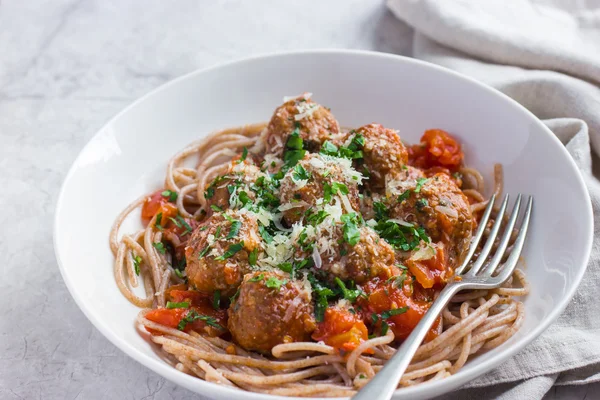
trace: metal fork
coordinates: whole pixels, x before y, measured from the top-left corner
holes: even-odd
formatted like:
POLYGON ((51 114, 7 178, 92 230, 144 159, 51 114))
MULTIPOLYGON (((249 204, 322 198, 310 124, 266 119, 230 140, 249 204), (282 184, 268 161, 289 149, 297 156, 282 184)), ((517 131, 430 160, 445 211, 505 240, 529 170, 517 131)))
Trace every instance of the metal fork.
POLYGON ((519 232, 508 257, 499 273, 493 276, 504 256, 519 215, 522 197, 519 193, 509 219, 493 257, 486 263, 500 230, 508 202, 509 196, 505 195, 497 214, 496 219, 485 243, 479 255, 467 269, 483 235, 495 202, 495 196, 491 197, 483 215, 464 261, 455 271, 455 278, 450 280, 433 303, 428 311, 400 347, 394 356, 386 362, 385 366, 354 396, 352 400, 386 400, 391 398, 402 376, 433 323, 454 295, 465 289, 492 289, 500 287, 506 280, 510 278, 516 266, 524 244, 528 228, 534 199, 530 196, 519 228, 519 232))

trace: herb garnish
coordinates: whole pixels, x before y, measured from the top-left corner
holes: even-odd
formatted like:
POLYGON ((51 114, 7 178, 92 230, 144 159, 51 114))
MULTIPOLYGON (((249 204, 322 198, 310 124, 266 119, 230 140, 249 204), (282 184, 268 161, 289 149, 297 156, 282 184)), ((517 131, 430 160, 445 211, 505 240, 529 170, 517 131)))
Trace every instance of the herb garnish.
POLYGON ((360 231, 358 227, 359 223, 360 223, 358 213, 350 213, 346 214, 343 214, 340 218, 343 223, 343 240, 352 246, 354 246, 359 242, 360 238, 360 231))
POLYGON ((134 267, 134 270, 137 276, 141 275, 140 274, 140 265, 142 261, 142 258, 139 256, 134 256, 132 252, 133 263, 134 267))
POLYGON ((353 303, 357 300, 357 298, 362 296, 366 298, 366 294, 360 289, 355 287, 354 282, 351 281, 349 285, 350 289, 346 287, 343 281, 339 277, 335 277, 335 282, 340 288, 342 292, 343 298, 353 303))
POLYGON ((166 254, 166 249, 165 245, 161 242, 156 242, 152 243, 153 247, 161 254, 166 254))
POLYGON ((265 286, 268 288, 274 289, 277 291, 279 291, 283 285, 287 284, 287 279, 281 280, 276 277, 273 276, 268 278, 265 282, 265 286))
POLYGON ((232 257, 238 252, 243 249, 244 245, 243 241, 240 242, 235 244, 230 245, 228 249, 223 255, 214 258, 217 260, 221 261, 232 257))
POLYGON ((163 197, 168 198, 168 201, 173 203, 177 200, 178 196, 178 193, 174 191, 168 190, 166 190, 161 193, 162 198, 163 197))
POLYGON ((220 308, 221 295, 221 291, 219 290, 215 290, 213 293, 213 297, 212 302, 213 308, 217 310, 220 308))
POLYGON ((195 310, 190 310, 187 314, 179 323, 177 327, 178 329, 183 331, 187 325, 187 324, 192 323, 198 320, 204 321, 208 325, 218 329, 223 330, 223 327, 217 323, 217 320, 213 317, 198 314, 195 310))
POLYGON ((189 302, 172 302, 168 301, 166 305, 167 310, 168 309, 183 308, 189 308, 190 304, 189 302))
POLYGON ((156 215, 156 219, 155 226, 158 230, 162 231, 163 229, 162 224, 161 226, 162 218, 162 212, 156 215))

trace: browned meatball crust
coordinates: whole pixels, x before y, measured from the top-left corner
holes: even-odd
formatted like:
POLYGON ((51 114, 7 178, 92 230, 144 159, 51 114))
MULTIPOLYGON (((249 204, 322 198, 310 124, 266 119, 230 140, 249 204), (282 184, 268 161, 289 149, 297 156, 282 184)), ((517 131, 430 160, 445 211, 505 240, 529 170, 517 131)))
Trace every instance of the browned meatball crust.
POLYGON ((399 136, 395 130, 388 129, 379 124, 371 124, 360 127, 354 131, 356 135, 362 135, 365 140, 363 148, 363 167, 370 173, 366 182, 371 190, 376 191, 383 189, 385 186, 386 175, 393 172, 398 171, 408 162, 408 153, 399 136))
POLYGON ((287 276, 274 272, 261 272, 257 271, 246 275, 237 296, 230 306, 228 313, 228 328, 235 342, 247 350, 269 354, 274 346, 279 344, 306 341, 310 341, 310 335, 316 327, 313 311, 310 288, 305 286, 301 281, 292 280, 287 276))
POLYGON ((393 272, 395 257, 393 248, 373 230, 366 226, 359 229, 360 237, 354 246, 344 240, 343 228, 340 224, 332 228, 325 226, 318 227, 314 236, 309 236, 309 241, 313 241, 317 251, 311 250, 311 254, 306 251, 298 250, 297 259, 303 259, 311 257, 315 258, 318 252, 321 266, 316 263, 315 267, 320 277, 332 283, 337 277, 345 281, 351 280, 356 283, 361 284, 375 277, 389 278, 393 272))
POLYGON ((256 219, 244 213, 229 210, 223 213, 215 213, 206 220, 194 230, 185 250, 186 260, 186 273, 190 284, 200 291, 210 293, 220 289, 225 296, 234 294, 242 281, 244 275, 252 270, 247 259, 253 250, 260 251, 260 239, 256 219))
POLYGON ((253 165, 250 161, 239 162, 235 159, 229 167, 225 174, 217 176, 206 188, 204 194, 207 201, 206 212, 211 213, 211 206, 213 205, 223 210, 230 208, 241 208, 243 204, 240 200, 239 195, 243 190, 251 200, 254 200, 256 194, 248 188, 255 182, 257 178, 264 175, 257 166, 253 165))
POLYGON ((308 96, 304 95, 286 102, 276 109, 267 127, 266 138, 266 153, 271 153, 280 156, 282 155, 288 138, 292 132, 297 129, 299 136, 303 139, 305 148, 312 152, 317 152, 323 143, 328 140, 334 143, 338 143, 343 136, 340 132, 340 128, 337 121, 329 110, 307 98, 308 96))
POLYGON ((434 242, 442 241, 448 250, 448 257, 451 267, 456 267, 468 249, 472 235, 473 219, 470 206, 467 198, 447 174, 439 173, 429 178, 419 178, 415 180, 408 180, 394 190, 397 195, 407 192, 402 201, 397 201, 395 196, 390 206, 390 217, 401 219, 407 222, 417 224, 423 227, 434 242))
POLYGON ((326 202, 326 191, 332 193, 330 197, 346 196, 352 209, 345 212, 360 209, 358 185, 363 176, 352 168, 349 160, 335 158, 318 154, 307 154, 303 160, 299 161, 295 168, 290 169, 281 181, 279 196, 285 220, 289 225, 302 220, 309 208, 314 209, 326 202), (346 189, 348 193, 343 193, 346 189))

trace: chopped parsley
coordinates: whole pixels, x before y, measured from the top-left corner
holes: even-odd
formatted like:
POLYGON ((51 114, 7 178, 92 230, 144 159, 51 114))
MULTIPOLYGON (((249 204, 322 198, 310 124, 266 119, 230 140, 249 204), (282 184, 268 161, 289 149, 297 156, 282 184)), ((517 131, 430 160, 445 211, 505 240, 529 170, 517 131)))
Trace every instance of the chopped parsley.
POLYGON ((389 325, 386 321, 382 321, 381 328, 381 335, 384 336, 386 335, 389 329, 389 325))
POLYGON ((214 204, 213 204, 210 206, 213 211, 217 212, 221 212, 223 211, 222 208, 214 204))
POLYGON ((357 213, 349 213, 347 214, 343 214, 340 218, 343 223, 343 237, 344 241, 352 246, 354 246, 359 242, 360 238, 360 230, 358 226, 360 224, 359 217, 357 213))
POLYGON ((248 151, 247 147, 244 147, 243 150, 241 158, 236 162, 239 164, 245 161, 247 157, 248 153, 248 151))
POLYGON ((283 285, 287 284, 287 279, 281 280, 273 276, 268 278, 265 282, 265 286, 268 288, 274 289, 277 291, 279 291, 283 285))
POLYGON ((366 298, 366 294, 360 289, 355 287, 354 283, 351 280, 350 285, 350 289, 346 287, 343 281, 339 277, 335 277, 335 282, 339 287, 341 289, 343 298, 353 303, 357 300, 357 298, 362 296, 366 298))
POLYGON ((306 152, 303 148, 303 141, 300 135, 300 125, 296 122, 296 126, 288 138, 286 142, 285 149, 283 157, 284 163, 284 168, 287 169, 294 167, 300 160, 304 158, 306 152))
POLYGON ((383 202, 374 202, 373 205, 375 213, 375 219, 378 221, 383 220, 387 220, 389 217, 389 211, 383 202))
POLYGON ((418 247, 421 240, 429 244, 430 239, 422 227, 416 227, 413 225, 409 226, 401 225, 391 221, 379 221, 374 229, 380 236, 382 238, 395 248, 404 251, 410 251, 418 247))
POLYGON ((381 317, 383 320, 388 319, 393 316, 394 316, 406 313, 409 309, 409 306, 404 306, 406 307, 402 307, 385 311, 381 313, 381 317))
POLYGON ((417 210, 421 211, 423 208, 428 206, 429 205, 427 199, 423 198, 419 198, 421 199, 418 199, 415 205, 416 205, 417 210))
POLYGON ((270 243, 273 241, 273 237, 271 233, 267 230, 267 228, 261 225, 258 226, 259 233, 265 242, 269 244, 270 243))
POLYGON ((179 228, 184 228, 185 230, 183 234, 180 236, 184 236, 192 232, 192 228, 191 227, 185 220, 181 215, 177 215, 175 219, 170 217, 169 219, 179 228))
POLYGON ((324 318, 324 314, 326 309, 328 305, 328 298, 334 296, 335 292, 320 282, 313 274, 309 273, 307 277, 311 285, 312 289, 315 299, 315 318, 317 322, 322 322, 324 318))
POLYGON ((264 274, 262 273, 253 277, 248 280, 250 282, 256 282, 264 280, 264 274))
POLYGON ((162 212, 156 215, 156 219, 155 226, 158 230, 162 231, 163 229, 162 224, 161 226, 162 220, 162 212))
POLYGON ((240 242, 235 244, 230 245, 228 249, 223 255, 216 257, 215 256, 215 260, 219 260, 219 261, 227 259, 232 257, 238 252, 243 249, 244 245, 243 241, 240 242))
POLYGON ((178 193, 174 191, 168 190, 166 190, 161 193, 161 195, 162 197, 167 198, 169 202, 173 202, 173 203, 177 200, 178 196, 178 193))
POLYGON ((226 235, 226 239, 231 239, 235 238, 238 234, 240 230, 242 224, 241 221, 237 220, 232 220, 230 230, 227 236, 226 235))
POLYGON ((331 184, 327 183, 324 184, 324 193, 323 198, 326 203, 328 203, 332 200, 332 196, 336 195, 338 192, 344 195, 348 195, 349 191, 347 186, 345 184, 337 182, 332 182, 331 184))
POLYGON ((329 215, 326 211, 322 210, 319 211, 315 213, 312 208, 310 208, 306 210, 305 215, 305 220, 307 224, 314 226, 321 224, 329 215))
POLYGON ((401 203, 409 197, 411 193, 411 190, 407 190, 401 194, 397 199, 398 203, 401 203))
POLYGON ((199 253, 198 259, 202 258, 203 257, 210 251, 211 247, 208 245, 206 245, 203 250, 199 253))
POLYGON ((426 178, 418 178, 416 182, 417 182, 416 186, 414 190, 415 193, 419 193, 422 187, 428 179, 426 178))
POLYGON ((292 178, 294 181, 307 180, 311 178, 311 174, 301 165, 300 164, 296 164, 296 165, 293 169, 292 178))
POLYGON ((392 282, 392 285, 399 288, 403 288, 404 282, 407 276, 407 273, 405 269, 401 274, 402 275, 394 276, 388 278, 387 283, 392 282))
POLYGON ((133 262, 135 272, 138 277, 140 274, 140 265, 142 261, 142 258, 139 256, 133 256, 133 252, 132 254, 133 262))
POLYGON ((199 314, 194 310, 190 310, 187 314, 179 323, 177 327, 178 329, 183 331, 187 325, 187 324, 192 323, 198 320, 204 321, 208 325, 218 329, 223 330, 222 326, 218 324, 217 320, 213 317, 208 316, 199 314))
POLYGON ((209 199, 213 197, 215 192, 214 188, 211 186, 209 186, 205 192, 204 194, 206 199, 209 199))
POLYGON ((324 143, 320 151, 320 153, 325 155, 342 158, 353 159, 359 159, 363 158, 363 152, 362 150, 365 143, 365 137, 361 134, 356 134, 352 139, 350 143, 347 147, 343 146, 339 147, 328 141, 324 143))
POLYGON ((183 308, 189 308, 190 304, 189 302, 172 302, 168 301, 166 305, 167 310, 168 309, 183 308))
POLYGON ((213 293, 212 304, 213 308, 217 310, 220 308, 221 295, 221 291, 219 290, 215 290, 213 293))
POLYGON ((156 242, 152 243, 153 247, 161 254, 166 254, 166 249, 165 245, 161 242, 156 242))
POLYGON ((248 260, 250 266, 255 266, 257 262, 258 256, 258 247, 256 247, 249 253, 248 260))

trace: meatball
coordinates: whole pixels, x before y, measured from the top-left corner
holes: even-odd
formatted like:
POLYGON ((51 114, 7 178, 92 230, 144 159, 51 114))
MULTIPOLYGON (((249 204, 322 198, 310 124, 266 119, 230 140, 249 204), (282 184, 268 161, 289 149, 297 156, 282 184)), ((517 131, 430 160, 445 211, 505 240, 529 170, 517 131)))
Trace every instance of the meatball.
POLYGON ((423 171, 417 168, 410 166, 403 166, 400 170, 389 174, 386 179, 386 188, 385 193, 387 198, 393 202, 399 196, 408 190, 414 189, 417 185, 417 181, 426 177, 423 171))
POLYGON ((325 141, 339 142, 343 136, 340 132, 340 128, 337 121, 329 110, 309 99, 306 94, 295 99, 286 102, 276 109, 267 127, 266 138, 266 152, 274 154, 280 157, 283 153, 287 140, 291 133, 297 129, 299 136, 304 142, 304 148, 312 152, 317 152, 325 141))
POLYGON ((228 309, 228 328, 235 342, 247 350, 269 354, 274 346, 284 343, 310 341, 310 335, 316 327, 313 312, 310 288, 300 281, 291 280, 288 275, 267 271, 255 272, 246 275, 239 289, 239 293, 228 309))
POLYGON ((318 154, 307 154, 296 166, 288 171, 281 181, 279 196, 285 220, 290 225, 303 219, 307 210, 326 203, 336 201, 337 196, 345 196, 348 200, 348 204, 342 199, 342 205, 346 208, 346 212, 351 212, 360 208, 358 186, 362 178, 361 174, 357 172, 352 168, 350 160, 335 158, 318 154), (351 210, 347 209, 349 203, 351 210))
POLYGON ((438 173, 431 177, 404 181, 403 193, 396 192, 400 195, 398 201, 393 201, 390 210, 390 217, 401 219, 407 222, 417 224, 423 227, 433 242, 442 242, 448 252, 449 265, 454 268, 462 259, 468 249, 472 235, 473 223, 473 218, 468 200, 450 177, 446 174, 438 173))
POLYGON ((388 129, 378 124, 370 124, 359 128, 353 132, 357 135, 361 134, 364 138, 363 152, 362 167, 357 169, 362 172, 363 168, 367 170, 369 174, 367 183, 370 189, 374 191, 379 191, 385 187, 385 180, 387 175, 392 172, 399 171, 408 162, 408 153, 400 138, 395 130, 388 129))
POLYGON ((242 208, 244 197, 240 198, 240 193, 245 192, 249 200, 255 200, 255 193, 250 188, 257 178, 264 175, 259 168, 247 160, 243 162, 239 162, 234 160, 229 167, 225 174, 217 176, 206 188, 204 194, 207 201, 207 211, 210 212, 213 205, 223 210, 230 208, 242 208))
POLYGON ((306 249, 299 249, 296 255, 297 259, 312 257, 315 261, 315 268, 321 278, 333 283, 336 277, 346 281, 352 280, 356 283, 361 284, 377 276, 384 278, 390 277, 395 271, 394 267, 395 257, 393 248, 386 242, 373 230, 366 226, 358 228, 356 241, 355 245, 348 243, 348 237, 344 235, 343 225, 337 225, 329 228, 327 223, 316 228, 314 237, 307 237, 308 241, 312 240, 314 248, 306 249))
POLYGON ((195 229, 185 249, 186 263, 186 272, 190 284, 203 293, 211 293, 219 289, 225 295, 233 295, 242 281, 244 275, 251 271, 248 259, 250 253, 260 251, 260 239, 257 222, 246 214, 238 211, 227 210, 223 213, 214 213, 195 229))

